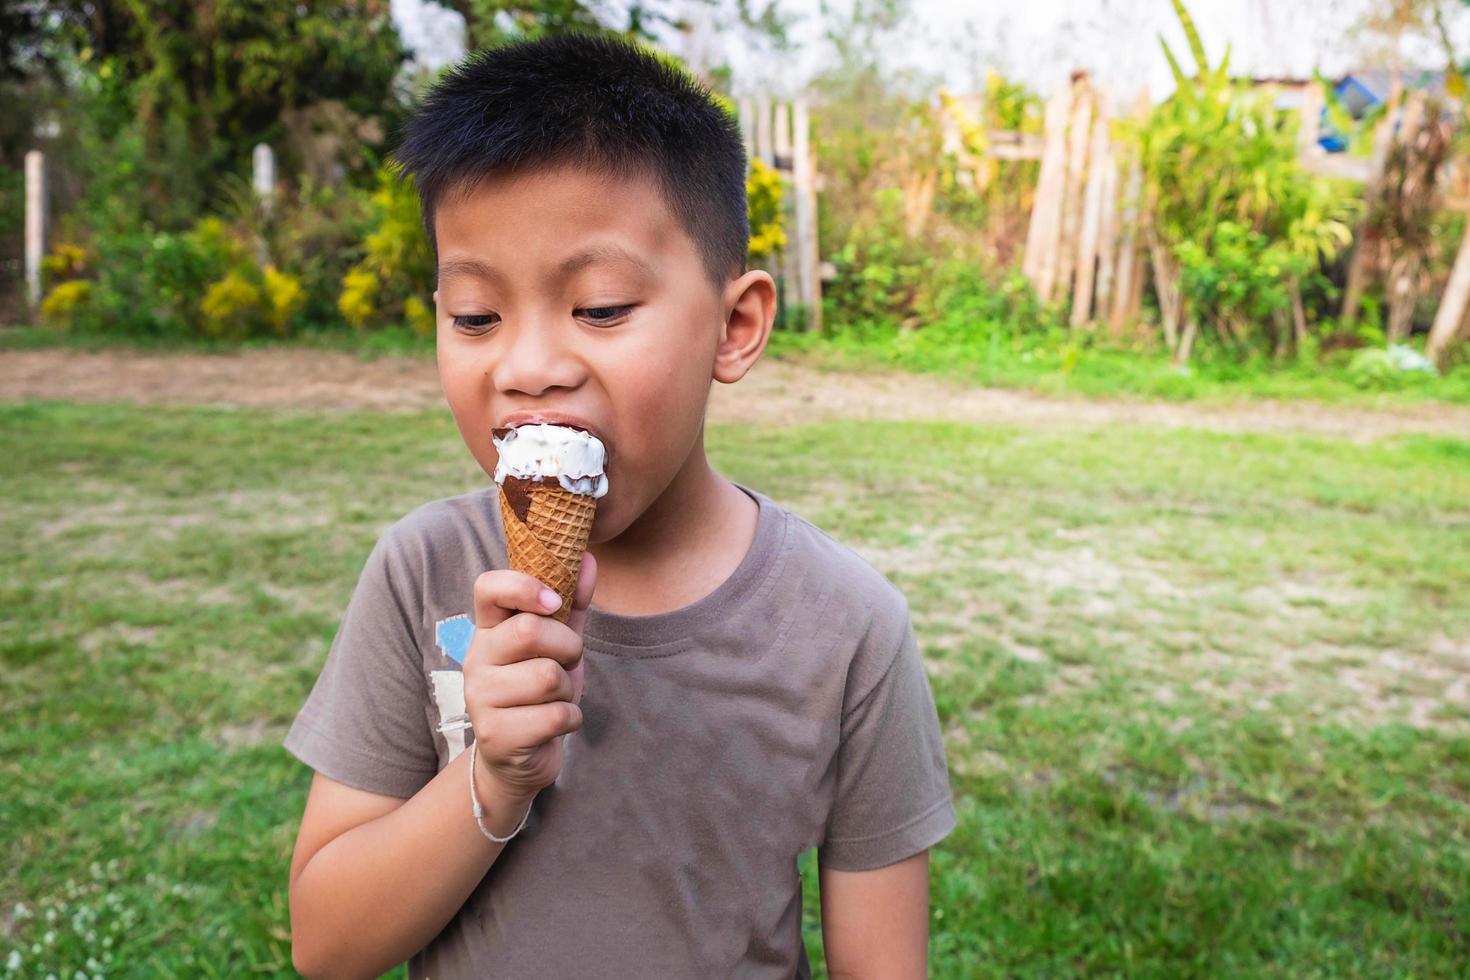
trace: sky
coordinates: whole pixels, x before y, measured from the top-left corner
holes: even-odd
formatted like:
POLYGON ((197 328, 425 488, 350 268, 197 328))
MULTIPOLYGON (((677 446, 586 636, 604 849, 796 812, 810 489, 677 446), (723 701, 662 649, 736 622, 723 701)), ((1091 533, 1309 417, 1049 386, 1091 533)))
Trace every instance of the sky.
MULTIPOLYGON (((910 15, 883 46, 891 66, 927 73, 957 92, 981 86, 987 66, 1046 92, 1076 68, 1087 68, 1101 84, 1128 100, 1145 83, 1156 100, 1172 89, 1169 70, 1157 39, 1160 32, 1179 56, 1187 59, 1187 46, 1167 0, 909 0, 910 15)), ((1230 44, 1233 73, 1260 76, 1309 77, 1314 69, 1335 76, 1361 63, 1373 43, 1352 29, 1368 9, 1389 0, 1186 0, 1213 63, 1230 44)), ((823 39, 822 0, 780 0, 781 8, 798 18, 792 36, 799 46, 796 52, 772 54, 721 23, 699 0, 675 0, 702 25, 692 38, 665 36, 664 45, 697 63, 701 59, 732 64, 736 95, 793 96, 830 57, 830 49, 823 39)), ((455 60, 463 54, 461 18, 426 0, 392 0, 392 12, 404 39, 430 67, 455 60)), ((1430 66, 1443 61, 1436 46, 1412 39, 1403 46, 1406 60, 1430 66)), ((1470 50, 1469 8, 1450 25, 1460 50, 1470 50)), ((825 0, 839 10, 850 11, 852 0, 825 0)))

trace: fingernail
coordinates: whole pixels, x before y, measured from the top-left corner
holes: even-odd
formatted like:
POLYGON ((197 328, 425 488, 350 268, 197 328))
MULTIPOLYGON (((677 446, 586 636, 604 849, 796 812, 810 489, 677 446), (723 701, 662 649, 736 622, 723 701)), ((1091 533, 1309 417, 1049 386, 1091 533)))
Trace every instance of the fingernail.
POLYGON ((561 604, 561 598, 557 593, 549 588, 543 588, 540 593, 540 604, 548 611, 555 611, 561 604))

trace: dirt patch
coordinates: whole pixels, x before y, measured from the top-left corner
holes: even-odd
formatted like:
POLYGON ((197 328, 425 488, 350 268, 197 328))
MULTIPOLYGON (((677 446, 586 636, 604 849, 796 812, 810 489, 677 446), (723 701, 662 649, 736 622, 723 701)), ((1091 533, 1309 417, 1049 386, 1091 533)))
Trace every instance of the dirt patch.
POLYGON ((50 349, 0 353, 0 400, 39 398, 84 402, 119 401, 141 404, 209 404, 326 409, 365 409, 411 411, 444 404, 434 361, 426 359, 398 357, 364 360, 337 352, 277 349, 223 354, 154 354, 112 350, 89 352, 50 349))
MULTIPOLYGON (((1009 390, 980 388, 896 372, 859 374, 824 372, 795 361, 763 361, 739 386, 714 385, 710 421, 783 426, 827 419, 926 420, 1091 428, 1120 423, 1231 432, 1298 432, 1364 442, 1407 432, 1462 437, 1470 432, 1470 407, 1430 404, 1389 409, 1324 406, 1316 403, 1255 401, 1230 404, 1199 404, 1053 397, 1009 390)), ((117 350, 89 352, 48 349, 0 353, 0 402, 40 398, 89 402, 120 401, 142 404, 210 404, 318 409, 416 411, 445 405, 432 358, 389 357, 366 361, 341 352, 280 349, 221 354, 154 354, 117 350)))

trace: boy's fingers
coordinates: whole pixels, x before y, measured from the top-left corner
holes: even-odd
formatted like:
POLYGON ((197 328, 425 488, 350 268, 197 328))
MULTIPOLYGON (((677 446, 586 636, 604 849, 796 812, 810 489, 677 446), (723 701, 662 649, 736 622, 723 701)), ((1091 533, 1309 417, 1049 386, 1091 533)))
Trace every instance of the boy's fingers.
POLYGON ((474 622, 477 629, 492 629, 518 612, 529 612, 547 615, 559 607, 560 601, 555 592, 527 573, 505 569, 485 571, 476 578, 473 589, 475 614, 474 622))
POLYGON ((590 605, 595 588, 597 575, 597 565, 595 557, 589 552, 584 552, 578 581, 573 598, 571 611, 568 625, 580 636, 582 632, 587 609, 590 605))
POLYGON ((500 667, 493 672, 483 685, 473 683, 479 678, 473 678, 467 683, 466 702, 482 703, 491 708, 505 708, 540 704, 558 700, 572 700, 573 688, 571 676, 555 659, 542 657, 500 667))
POLYGON ((534 748, 557 736, 573 732, 582 727, 582 713, 579 707, 567 701, 560 700, 548 703, 498 709, 489 716, 493 721, 494 727, 487 731, 475 733, 482 749, 495 757, 503 757, 513 751, 534 748))
POLYGON ((580 637, 565 625, 545 614, 515 613, 492 630, 477 630, 471 641, 470 649, 466 657, 466 667, 472 658, 479 664, 502 666, 540 657, 552 658, 569 670, 581 659, 582 645, 580 637))

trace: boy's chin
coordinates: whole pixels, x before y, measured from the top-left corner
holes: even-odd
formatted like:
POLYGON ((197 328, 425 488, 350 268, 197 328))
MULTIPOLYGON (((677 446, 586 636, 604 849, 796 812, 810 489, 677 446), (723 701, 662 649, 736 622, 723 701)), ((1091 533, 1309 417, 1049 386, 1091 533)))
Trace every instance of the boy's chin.
POLYGON ((629 522, 620 514, 617 508, 609 505, 609 495, 601 499, 589 534, 588 543, 589 547, 605 543, 617 537, 626 529, 629 522))

